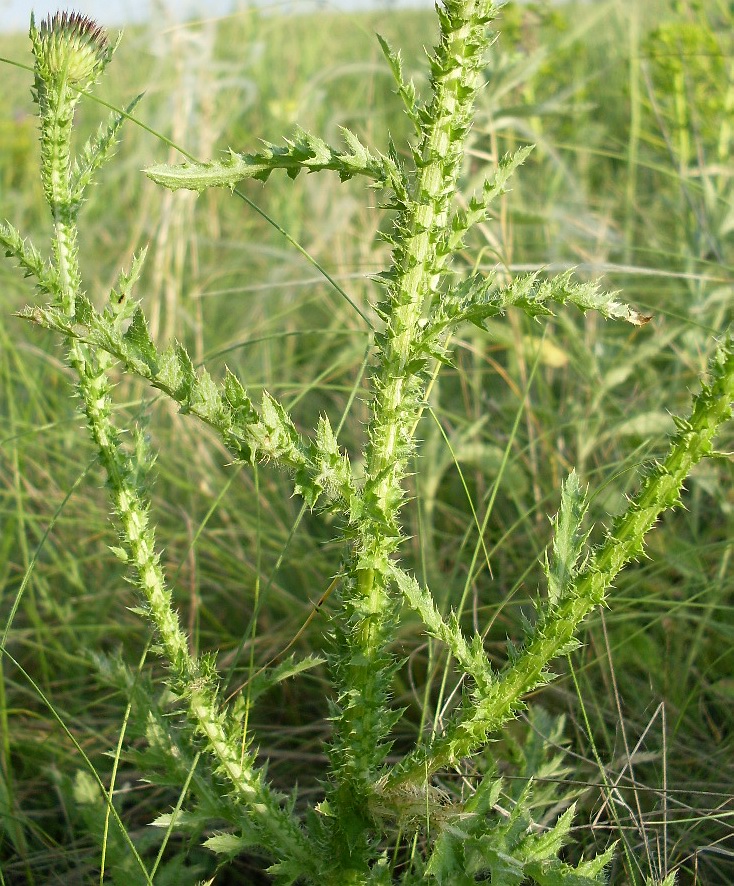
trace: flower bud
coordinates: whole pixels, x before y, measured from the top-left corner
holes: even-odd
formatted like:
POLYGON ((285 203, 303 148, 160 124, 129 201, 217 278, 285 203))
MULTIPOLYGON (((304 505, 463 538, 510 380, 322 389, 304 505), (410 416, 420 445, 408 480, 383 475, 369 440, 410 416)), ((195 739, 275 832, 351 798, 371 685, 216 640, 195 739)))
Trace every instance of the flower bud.
POLYGON ((82 88, 88 86, 109 61, 112 51, 102 28, 89 18, 78 13, 57 13, 43 20, 37 31, 31 18, 31 37, 39 75, 43 78, 58 81, 63 79, 82 88))

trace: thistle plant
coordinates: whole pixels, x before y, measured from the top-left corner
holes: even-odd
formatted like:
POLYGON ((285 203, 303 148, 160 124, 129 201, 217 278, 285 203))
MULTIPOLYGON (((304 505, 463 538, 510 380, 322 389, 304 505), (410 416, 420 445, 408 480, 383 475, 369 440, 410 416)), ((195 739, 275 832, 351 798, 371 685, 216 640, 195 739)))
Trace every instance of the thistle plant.
MULTIPOLYGON (((551 661, 574 650, 580 625, 607 597, 618 572, 643 554, 645 538, 663 512, 678 505, 684 482, 697 462, 711 454, 717 429, 730 417, 734 388, 734 345, 731 338, 718 344, 688 417, 679 418, 665 458, 649 467, 639 489, 598 546, 591 547, 585 519, 590 496, 574 471, 562 486, 553 542, 544 564, 547 587, 535 601, 535 612, 500 669, 491 665, 480 634, 467 637, 456 614, 441 614, 431 591, 400 565, 407 472, 432 376, 452 357, 452 335, 466 322, 480 326, 514 307, 541 321, 562 304, 642 327, 650 319, 589 282, 531 274, 506 281, 498 275, 462 275, 455 257, 472 227, 489 219, 492 206, 530 152, 525 147, 503 158, 463 209, 456 198, 497 7, 487 0, 445 0, 437 9, 440 37, 429 59, 429 81, 424 98, 404 75, 400 55, 379 41, 416 136, 405 154, 389 143, 383 153, 367 146, 347 129, 338 148, 305 131, 251 153, 230 153, 220 160, 148 168, 149 178, 170 189, 234 188, 244 177, 265 180, 278 169, 295 179, 301 171, 364 179, 382 194, 382 210, 392 213, 392 264, 374 278, 380 290, 370 376, 372 396, 363 452, 364 470, 357 473, 325 414, 310 436, 300 433, 282 403, 266 392, 257 406, 233 372, 218 381, 204 368, 197 368, 181 343, 160 349, 152 339, 142 306, 131 296, 146 259, 143 251, 120 276, 101 309, 83 292, 77 254, 77 222, 87 189, 114 151, 121 125, 132 108, 113 115, 72 159, 73 109, 109 65, 114 50, 96 24, 79 15, 57 14, 29 30, 36 65, 34 92, 40 114, 43 189, 54 223, 48 260, 8 222, 0 227, 1 245, 35 283, 44 303, 29 307, 22 316, 65 337, 88 427, 107 477, 120 539, 113 552, 125 563, 140 595, 139 612, 155 627, 158 652, 168 668, 167 685, 178 701, 181 721, 173 723, 153 706, 148 715, 148 739, 185 781, 191 776, 191 806, 184 815, 161 818, 157 824, 208 831, 206 846, 224 856, 247 852, 267 857, 266 867, 276 883, 360 884, 388 882, 602 884, 614 848, 572 867, 561 859, 575 813, 572 805, 542 830, 534 819, 532 797, 547 810, 560 800, 533 786, 531 766, 507 816, 497 810, 503 780, 486 760, 487 743, 518 716, 528 693, 549 682, 551 661), (149 516, 152 455, 141 428, 133 428, 130 446, 113 420, 111 371, 116 364, 151 384, 217 433, 235 461, 283 469, 307 506, 336 515, 344 553, 327 660, 333 683, 329 764, 320 801, 312 808, 273 789, 249 729, 244 699, 226 700, 214 656, 193 656, 174 607, 149 516), (407 609, 418 615, 426 634, 446 645, 465 688, 461 700, 440 733, 419 735, 412 751, 396 759, 391 754, 395 727, 403 713, 391 705, 392 682, 402 663, 391 648, 407 609), (438 788, 439 775, 485 760, 460 795, 438 788)), ((263 669, 260 685, 270 685, 317 662, 310 658, 263 669)), ((561 770, 555 758, 544 762, 546 772, 561 770)), ((138 857, 144 879, 153 877, 138 857)))

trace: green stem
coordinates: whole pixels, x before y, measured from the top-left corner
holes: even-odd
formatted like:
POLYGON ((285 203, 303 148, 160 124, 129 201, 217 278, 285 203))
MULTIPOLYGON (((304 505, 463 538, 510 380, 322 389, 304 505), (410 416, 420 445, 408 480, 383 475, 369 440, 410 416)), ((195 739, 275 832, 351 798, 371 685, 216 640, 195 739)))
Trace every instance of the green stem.
POLYGON ((408 199, 397 216, 393 261, 383 314, 386 319, 378 370, 373 377, 374 399, 372 403, 364 496, 364 513, 359 522, 350 578, 344 593, 345 617, 337 674, 343 686, 336 723, 333 758, 343 800, 341 813, 346 815, 346 805, 365 809, 364 797, 386 752, 386 736, 394 721, 387 711, 393 662, 386 650, 395 629, 397 605, 389 590, 388 565, 401 540, 399 517, 407 461, 414 447, 415 428, 422 409, 425 386, 422 360, 415 360, 424 306, 439 295, 448 256, 441 247, 474 113, 474 104, 490 36, 486 26, 493 16, 494 4, 472 0, 447 0, 439 13, 441 33, 431 64, 432 99, 425 113, 421 146, 415 153, 417 177, 408 199))
POLYGON ((54 230, 53 253, 58 272, 61 289, 61 307, 68 316, 74 316, 76 294, 80 289, 80 278, 76 259, 77 245, 77 229, 73 223, 74 213, 68 186, 70 167, 70 142, 74 111, 79 95, 71 93, 65 80, 48 84, 39 83, 37 78, 37 89, 41 99, 42 125, 41 129, 42 179, 51 210, 54 230))
MULTIPOLYGON (((75 340, 70 346, 69 359, 78 376, 80 395, 88 426, 106 472, 129 563, 134 572, 173 675, 172 686, 187 701, 188 715, 216 763, 218 773, 231 783, 236 801, 244 804, 248 819, 267 849, 277 858, 288 858, 300 864, 305 875, 317 871, 313 850, 295 819, 282 805, 276 794, 263 781, 262 771, 256 768, 254 754, 242 751, 235 724, 228 724, 216 701, 216 688, 211 674, 189 653, 187 637, 182 631, 156 550, 155 532, 148 521, 148 506, 137 487, 139 482, 120 447, 119 433, 112 419, 111 388, 107 373, 112 358, 75 340)), ((69 318, 73 318, 81 281, 77 255, 77 211, 70 192, 70 145, 74 100, 70 98, 64 81, 48 84, 42 107, 42 147, 44 151, 44 180, 54 223, 53 255, 61 286, 60 307, 69 318)))
POLYGON ((642 554, 645 537, 664 511, 678 504, 683 484, 696 464, 712 452, 712 442, 720 426, 731 417, 734 398, 734 337, 730 337, 717 351, 711 363, 711 379, 696 397, 689 420, 676 420, 679 430, 672 440, 667 458, 652 469, 642 488, 566 593, 557 608, 539 620, 532 637, 514 663, 508 667, 482 698, 463 705, 443 736, 410 754, 388 774, 384 782, 385 793, 424 783, 433 773, 470 755, 487 742, 487 737, 515 717, 522 704, 522 696, 547 680, 546 667, 571 644, 580 624, 594 608, 604 603, 610 586, 624 566, 642 554))

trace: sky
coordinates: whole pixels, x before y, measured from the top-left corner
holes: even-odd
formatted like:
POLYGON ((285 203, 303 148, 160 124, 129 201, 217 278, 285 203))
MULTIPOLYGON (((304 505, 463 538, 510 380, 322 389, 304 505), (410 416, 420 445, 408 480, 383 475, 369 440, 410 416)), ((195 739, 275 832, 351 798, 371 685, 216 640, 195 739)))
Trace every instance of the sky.
MULTIPOLYGON (((66 0, 0 0, 0 31, 5 32, 17 31, 26 33, 32 9, 37 21, 60 9, 83 13, 104 25, 120 25, 126 22, 146 19, 156 7, 160 14, 162 9, 175 10, 180 17, 206 17, 222 15, 232 11, 237 5, 245 6, 250 4, 236 0, 66 0)), ((328 0, 323 5, 348 9, 380 4, 379 0, 328 0)), ((285 1, 288 8, 306 8, 307 3, 285 1)), ((260 0, 266 5, 275 5, 279 0, 260 0)), ((409 5, 421 5, 421 0, 414 0, 409 5)), ((423 5, 428 5, 432 0, 423 0, 423 5)))

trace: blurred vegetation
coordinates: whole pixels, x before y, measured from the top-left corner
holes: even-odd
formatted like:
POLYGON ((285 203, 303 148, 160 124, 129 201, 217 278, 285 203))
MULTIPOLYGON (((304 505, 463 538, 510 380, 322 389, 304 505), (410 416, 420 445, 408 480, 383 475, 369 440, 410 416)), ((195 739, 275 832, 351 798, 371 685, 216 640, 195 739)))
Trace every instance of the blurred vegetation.
MULTIPOLYGON (((464 179, 467 197, 499 155, 520 144, 537 144, 492 225, 482 227, 465 253, 465 269, 577 267, 580 277, 598 276, 655 319, 640 331, 561 311, 548 334, 518 314, 486 335, 467 328, 457 359, 432 390, 408 509, 413 569, 433 587, 443 608, 456 607, 481 630, 499 661, 535 588, 561 481, 572 465, 601 492, 593 502, 594 520, 606 523, 633 487, 641 464, 663 451, 671 413, 682 409, 734 304, 734 166, 734 6, 724 0, 611 0, 590 4, 508 3, 484 90, 464 179)), ((141 292, 161 343, 178 337, 214 371, 229 366, 253 392, 267 386, 309 427, 324 410, 353 454, 363 433, 367 325, 313 263, 318 262, 367 313, 377 297, 369 276, 387 263, 375 193, 318 176, 243 185, 248 203, 223 193, 163 193, 139 172, 146 165, 180 157, 166 138, 203 159, 229 147, 242 151, 289 134, 296 123, 336 143, 341 125, 383 149, 390 134, 401 151, 410 135, 374 32, 400 49, 420 88, 436 22, 429 11, 280 15, 251 10, 223 20, 128 28, 102 95, 118 107, 146 92, 82 218, 82 263, 88 290, 99 302, 137 247, 151 245, 141 292)), ((24 280, 0 262, 0 625, 10 624, 0 678, 0 869, 3 883, 83 883, 95 881, 99 850, 82 801, 84 752, 104 780, 126 719, 127 695, 109 679, 103 656, 119 652, 137 667, 148 638, 108 545, 115 543, 99 469, 83 434, 58 344, 10 315, 29 301, 24 280)), ((649 560, 622 574, 609 611, 597 615, 561 678, 540 699, 545 708, 568 715, 569 763, 589 825, 575 835, 581 849, 624 841, 612 882, 628 883, 678 870, 679 883, 724 884, 734 881, 734 611, 732 435, 691 480, 683 510, 670 515, 652 538, 649 560)), ((194 648, 221 650, 222 667, 238 662, 231 686, 240 685, 249 658, 262 665, 291 642, 339 566, 323 516, 305 513, 269 466, 235 470, 209 433, 127 379, 118 386, 120 409, 134 416, 150 410, 150 432, 160 453, 154 503, 166 560, 194 648)), ((253 728, 276 780, 318 791, 327 708, 318 671, 282 686, 258 711, 253 728)), ((0 214, 41 241, 48 226, 37 180, 37 140, 29 70, 5 61, 0 96, 0 214)), ((408 661, 395 696, 407 709, 404 738, 450 705, 453 686, 441 652, 408 628, 399 641, 408 661)), ((122 755, 119 806, 133 838, 152 845, 149 822, 178 801, 163 788, 140 782, 134 756, 122 755)), ((166 849, 184 865, 172 883, 214 876, 214 860, 194 843, 166 849)), ((320 649, 329 600, 296 643, 301 652, 320 649)), ((0 57, 30 65, 26 37, 1 37, 0 57)), ((87 99, 80 107, 81 133, 91 131, 107 111, 87 99)), ((258 882, 242 863, 216 882, 258 882)), ((132 718, 122 746, 137 747, 142 740, 132 718)), ((147 680, 159 678, 153 658, 140 667, 147 680)))

